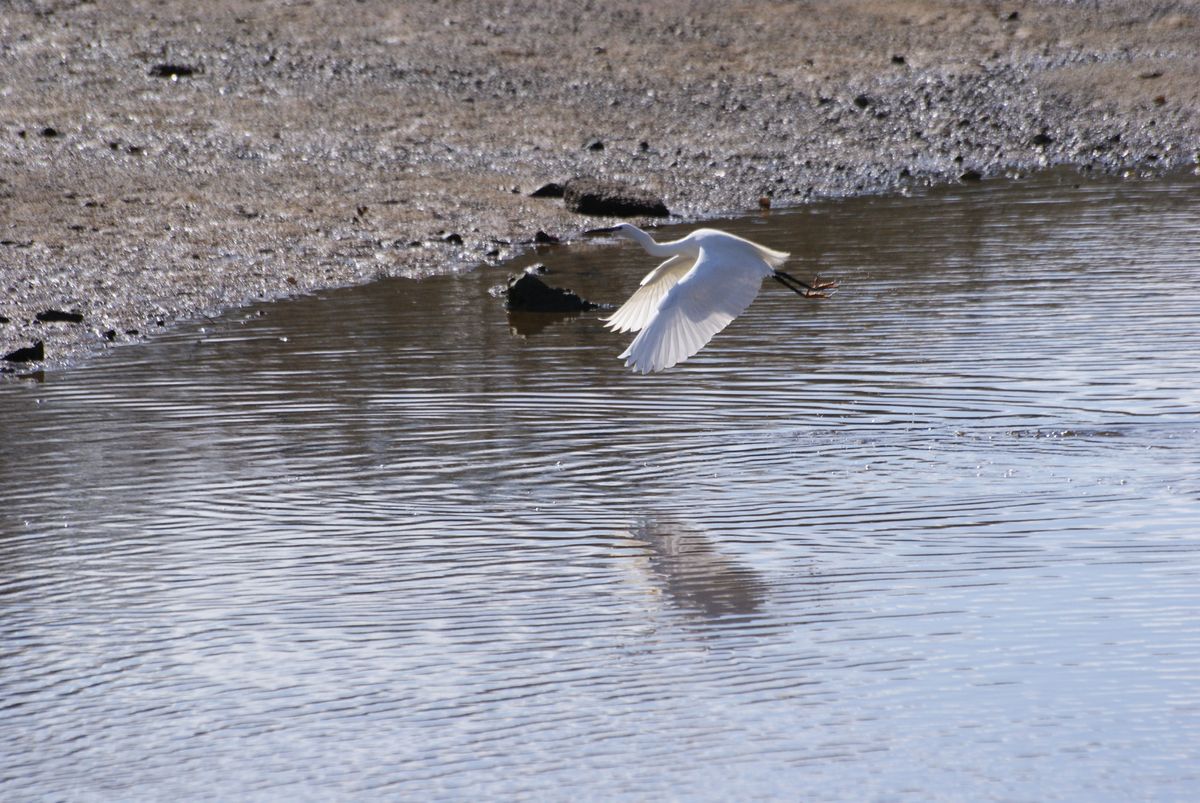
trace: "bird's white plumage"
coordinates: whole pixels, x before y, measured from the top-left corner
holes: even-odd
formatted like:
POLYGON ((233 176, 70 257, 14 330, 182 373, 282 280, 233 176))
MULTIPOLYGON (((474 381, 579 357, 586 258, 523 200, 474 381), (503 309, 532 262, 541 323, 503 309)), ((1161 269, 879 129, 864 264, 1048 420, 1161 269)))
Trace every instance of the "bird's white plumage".
POLYGON ((605 320, 608 327, 616 332, 641 331, 653 317, 662 298, 692 267, 695 260, 687 255, 677 255, 670 258, 644 277, 638 290, 612 315, 605 320))
POLYGON ((788 255, 718 230, 700 229, 677 241, 658 244, 644 232, 628 224, 622 224, 615 230, 636 241, 652 255, 671 257, 644 278, 638 291, 608 319, 608 325, 616 331, 640 331, 622 357, 633 370, 645 373, 669 368, 691 357, 747 308, 757 295, 762 281, 787 259, 788 255))

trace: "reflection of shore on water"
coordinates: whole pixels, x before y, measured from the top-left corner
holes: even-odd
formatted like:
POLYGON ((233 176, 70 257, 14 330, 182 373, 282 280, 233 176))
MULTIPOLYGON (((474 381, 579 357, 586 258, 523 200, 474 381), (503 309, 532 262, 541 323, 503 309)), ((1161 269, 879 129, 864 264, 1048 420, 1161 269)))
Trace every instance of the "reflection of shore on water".
POLYGON ((755 614, 762 604, 764 582, 758 573, 719 551, 705 532, 693 526, 668 519, 644 519, 630 527, 628 536, 647 547, 645 574, 670 603, 684 610, 698 613, 711 618, 755 614))

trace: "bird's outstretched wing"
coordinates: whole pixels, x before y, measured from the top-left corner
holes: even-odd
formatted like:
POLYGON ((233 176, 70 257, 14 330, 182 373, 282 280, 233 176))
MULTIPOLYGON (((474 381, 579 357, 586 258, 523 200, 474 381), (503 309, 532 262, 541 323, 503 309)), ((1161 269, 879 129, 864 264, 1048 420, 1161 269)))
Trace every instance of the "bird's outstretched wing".
POLYGON ((616 332, 641 331, 652 318, 662 297, 692 268, 694 261, 690 256, 676 255, 668 259, 644 277, 638 290, 612 315, 604 319, 607 327, 616 332))
POLYGON ((655 313, 621 357, 626 359, 626 366, 643 373, 665 369, 685 360, 697 352, 749 306, 759 291, 764 276, 770 274, 771 268, 757 260, 747 260, 744 264, 732 265, 707 257, 703 249, 693 268, 670 289, 659 303, 655 313))

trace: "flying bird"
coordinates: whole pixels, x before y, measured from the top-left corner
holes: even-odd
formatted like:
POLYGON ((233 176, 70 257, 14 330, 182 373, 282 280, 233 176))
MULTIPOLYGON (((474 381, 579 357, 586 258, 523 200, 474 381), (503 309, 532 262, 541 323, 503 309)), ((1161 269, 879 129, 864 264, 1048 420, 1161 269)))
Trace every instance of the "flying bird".
POLYGON ((647 232, 624 222, 607 230, 635 241, 650 255, 668 259, 644 277, 638 290, 612 315, 605 319, 606 326, 616 332, 639 332, 628 348, 620 355, 626 366, 644 374, 674 366, 694 355, 749 306, 760 290, 762 279, 770 277, 807 299, 829 297, 823 290, 836 286, 836 281, 810 285, 778 269, 790 256, 726 232, 707 228, 699 229, 676 241, 657 243, 647 232))

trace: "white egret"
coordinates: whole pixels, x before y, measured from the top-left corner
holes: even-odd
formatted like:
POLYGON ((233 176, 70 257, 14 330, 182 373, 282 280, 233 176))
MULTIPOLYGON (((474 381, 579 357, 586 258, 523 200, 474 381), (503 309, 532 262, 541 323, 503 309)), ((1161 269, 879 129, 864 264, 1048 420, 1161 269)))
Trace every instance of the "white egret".
POLYGON ((647 232, 625 222, 607 230, 635 241, 650 255, 668 258, 642 279, 640 288, 605 322, 612 331, 640 333, 620 356, 627 366, 643 374, 668 368, 694 355, 749 306, 760 290, 762 279, 771 277, 802 296, 812 298, 828 297, 820 290, 835 286, 834 282, 811 285, 779 270, 790 255, 716 229, 701 228, 678 240, 658 244, 647 232))

